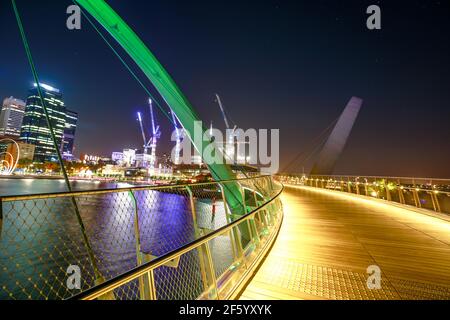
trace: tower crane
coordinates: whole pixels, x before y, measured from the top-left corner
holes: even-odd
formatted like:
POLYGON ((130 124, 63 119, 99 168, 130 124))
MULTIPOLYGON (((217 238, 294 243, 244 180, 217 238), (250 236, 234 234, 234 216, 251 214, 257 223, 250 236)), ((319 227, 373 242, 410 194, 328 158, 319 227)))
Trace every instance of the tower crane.
POLYGON ((152 136, 150 142, 151 153, 150 162, 150 169, 151 173, 154 173, 154 171, 156 163, 156 154, 157 142, 159 139, 161 135, 160 128, 156 123, 154 115, 152 101, 150 97, 149 99, 149 104, 151 121, 152 129, 152 136))
POLYGON ((144 143, 143 148, 144 146, 144 154, 147 154, 148 149, 149 145, 149 143, 147 141, 144 129, 142 120, 142 116, 140 112, 138 112, 137 115, 138 115, 138 119, 140 126, 141 131, 144 143))
POLYGON ((215 96, 216 94, 216 99, 220 108, 225 124, 227 129, 230 129, 230 126, 227 118, 225 114, 224 108, 221 101, 220 97, 216 92, 215 96))
POLYGON ((216 100, 220 108, 226 127, 227 131, 227 135, 224 153, 228 158, 233 160, 234 163, 235 155, 235 148, 234 137, 234 133, 236 129, 236 126, 234 126, 231 132, 231 134, 229 134, 230 126, 228 119, 226 116, 224 108, 219 95, 216 92, 215 97, 216 95, 216 100))
POLYGON ((182 128, 178 128, 177 121, 175 115, 173 111, 170 111, 175 131, 176 137, 176 142, 174 160, 174 164, 179 166, 180 162, 181 142, 181 140, 183 137, 183 130, 182 128))
POLYGON ((150 138, 148 140, 145 131, 141 112, 137 113, 142 136, 144 143, 143 147, 144 149, 144 166, 147 167, 147 162, 146 157, 150 148, 149 167, 153 174, 155 168, 156 162, 156 154, 157 142, 161 136, 160 127, 156 123, 151 99, 149 99, 150 116, 151 124, 152 129, 150 138))
POLYGON ((143 149, 144 147, 144 151, 143 166, 145 167, 147 166, 147 162, 146 157, 148 154, 148 150, 150 146, 152 139, 148 140, 147 139, 144 128, 142 118, 142 116, 140 112, 138 112, 137 115, 138 115, 138 119, 140 126, 142 137, 144 142, 143 149))

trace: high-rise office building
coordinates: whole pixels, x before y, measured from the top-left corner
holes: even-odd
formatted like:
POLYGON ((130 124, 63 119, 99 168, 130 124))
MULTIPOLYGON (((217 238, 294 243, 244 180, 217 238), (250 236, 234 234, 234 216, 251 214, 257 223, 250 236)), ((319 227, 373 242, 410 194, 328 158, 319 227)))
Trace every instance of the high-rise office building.
POLYGON ((78 113, 75 112, 70 110, 66 109, 66 119, 64 133, 63 141, 62 152, 65 157, 69 157, 73 155, 74 147, 75 136, 78 119, 78 113))
MULTIPOLYGON (((30 89, 29 95, 26 101, 25 113, 22 124, 20 139, 22 141, 36 146, 34 154, 34 161, 42 162, 49 161, 57 161, 57 154, 55 149, 39 95, 36 84, 34 88, 30 89)), ((40 84, 44 100, 54 132, 58 148, 62 149, 62 143, 66 126, 66 109, 63 100, 62 95, 59 90, 45 84, 40 84)))
POLYGON ((19 99, 12 97, 10 97, 3 100, 0 116, 0 136, 20 137, 21 129, 22 121, 24 116, 25 108, 25 102, 19 99))

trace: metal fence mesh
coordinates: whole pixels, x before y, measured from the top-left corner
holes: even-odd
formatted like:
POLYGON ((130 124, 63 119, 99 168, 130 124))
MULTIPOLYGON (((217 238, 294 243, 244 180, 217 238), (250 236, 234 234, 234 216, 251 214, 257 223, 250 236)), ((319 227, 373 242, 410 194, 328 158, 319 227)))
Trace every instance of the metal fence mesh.
POLYGON ((69 296, 66 291, 66 270, 69 265, 77 264, 85 275, 82 284, 84 288, 91 286, 93 282, 92 273, 87 253, 87 249, 83 241, 70 200, 61 198, 13 202, 3 203, 3 225, 0 244, 0 268, 2 269, 0 299, 46 299, 65 298, 69 296))
MULTIPOLYGON (((182 186, 154 187, 98 192, 81 192, 64 195, 54 195, 2 198, 2 215, 0 233, 0 299, 66 299, 117 276, 157 257, 163 256, 225 226, 241 216, 231 213, 224 199, 223 187, 237 182, 222 182, 182 186), (69 266, 75 266, 80 269, 80 289, 73 289, 68 286, 69 266), (79 211, 80 220, 76 218, 79 211)), ((130 281, 102 298, 108 299, 124 299, 131 300, 147 298, 170 299, 217 298, 217 281, 233 271, 242 259, 244 250, 265 236, 278 214, 269 207, 257 214, 255 218, 242 223, 231 231, 217 236, 206 244, 183 255, 169 265, 158 267, 148 276, 130 281)), ((268 201, 282 188, 267 176, 238 181, 249 212, 268 201)))

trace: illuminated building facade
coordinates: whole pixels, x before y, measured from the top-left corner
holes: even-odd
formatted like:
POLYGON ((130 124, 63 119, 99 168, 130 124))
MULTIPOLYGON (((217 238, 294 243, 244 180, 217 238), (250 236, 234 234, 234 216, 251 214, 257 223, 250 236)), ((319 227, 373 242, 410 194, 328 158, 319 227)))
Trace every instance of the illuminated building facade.
POLYGON ((150 154, 140 153, 136 153, 135 156, 135 166, 138 167, 146 167, 148 163, 150 163, 152 157, 150 154))
MULTIPOLYGON (((23 142, 35 145, 34 161, 40 162, 44 162, 48 161, 53 162, 57 162, 57 154, 55 149, 39 95, 36 86, 30 90, 29 95, 26 101, 25 113, 22 124, 20 139, 23 142)), ((41 84, 43 96, 49 115, 50 119, 55 135, 57 145, 60 149, 62 143, 66 126, 66 109, 63 100, 62 95, 59 90, 45 84, 41 84)))
POLYGON ((11 97, 4 99, 0 115, 0 136, 19 137, 21 132, 21 127, 25 111, 25 102, 19 99, 11 97))
POLYGON ((99 156, 94 155, 82 154, 80 158, 81 161, 86 164, 97 164, 101 161, 101 157, 99 156))
POLYGON ((124 156, 123 152, 113 152, 111 157, 112 161, 119 165, 123 162, 124 158, 124 156))
POLYGON ((132 166, 134 164, 136 157, 136 151, 133 149, 124 149, 123 152, 123 164, 128 167, 132 166))
POLYGON ((70 110, 66 109, 66 117, 64 133, 63 140, 62 151, 63 155, 68 156, 69 156, 73 155, 74 149, 75 135, 77 126, 78 118, 78 113, 75 112, 70 110))

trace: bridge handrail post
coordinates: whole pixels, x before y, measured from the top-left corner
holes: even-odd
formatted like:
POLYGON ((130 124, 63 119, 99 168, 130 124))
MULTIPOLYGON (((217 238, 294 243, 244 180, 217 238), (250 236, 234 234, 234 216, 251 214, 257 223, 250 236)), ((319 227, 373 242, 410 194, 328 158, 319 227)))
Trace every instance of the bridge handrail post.
POLYGON ((368 186, 368 182, 366 178, 365 181, 364 185, 365 189, 365 195, 368 196, 369 196, 368 186))
MULTIPOLYGON (((240 261, 242 259, 243 255, 243 251, 241 242, 239 236, 238 230, 234 227, 230 232, 230 238, 232 246, 233 252, 236 262, 240 261)), ((222 199, 224 204, 224 208, 226 219, 228 224, 231 222, 229 209, 227 204, 226 195, 222 183, 218 183, 219 186, 221 190, 222 199)))
POLYGON ((347 177, 347 189, 349 193, 353 193, 351 184, 350 177, 347 177))
MULTIPOLYGON (((151 259, 150 253, 146 254, 142 252, 141 247, 141 243, 139 223, 139 216, 138 205, 136 197, 132 189, 131 191, 130 189, 129 194, 134 206, 134 221, 135 241, 136 257, 138 266, 144 264, 142 263, 147 262, 151 259)), ((147 274, 139 278, 139 291, 141 300, 156 300, 156 286, 155 286, 153 270, 150 270, 147 274)))
MULTIPOLYGON (((197 248, 199 258, 200 270, 202 276, 202 280, 204 291, 209 293, 209 297, 215 299, 219 298, 216 278, 210 250, 209 241, 197 248), (211 285, 213 286, 212 297, 210 289, 211 285)), ((189 186, 185 186, 189 196, 189 197, 194 228, 195 239, 197 239, 204 235, 202 230, 199 227, 197 221, 197 216, 194 196, 192 190, 189 186)))
POLYGON ((404 190, 403 186, 399 185, 398 187, 398 191, 400 203, 404 205, 406 203, 404 195, 404 190))
MULTIPOLYGON (((255 244, 259 243, 259 238, 256 231, 256 227, 254 227, 255 223, 254 218, 246 219, 246 223, 248 231, 249 240, 255 244)), ((244 210, 245 210, 244 214, 247 214, 247 207, 245 193, 245 189, 243 188, 241 183, 238 183, 242 196, 242 197, 244 204, 244 210)))
POLYGON ((435 207, 435 211, 437 212, 441 212, 441 207, 439 201, 438 195, 438 191, 437 190, 433 190, 432 192, 431 190, 431 195, 432 199, 434 198, 435 207))
POLYGON ((417 208, 421 208, 421 204, 419 194, 419 190, 418 192, 417 188, 415 188, 412 190, 415 203, 415 204, 417 208))
MULTIPOLYGON (((266 211, 264 210, 262 210, 257 213, 257 214, 259 222, 260 223, 265 227, 263 228, 268 228, 268 225, 266 215, 266 211)), ((253 190, 253 195, 256 208, 257 207, 259 207, 258 201, 257 199, 257 195, 255 190, 253 190)))
POLYGON ((392 201, 391 192, 390 194, 389 185, 389 181, 386 177, 385 183, 385 187, 386 197, 387 201, 392 201))

